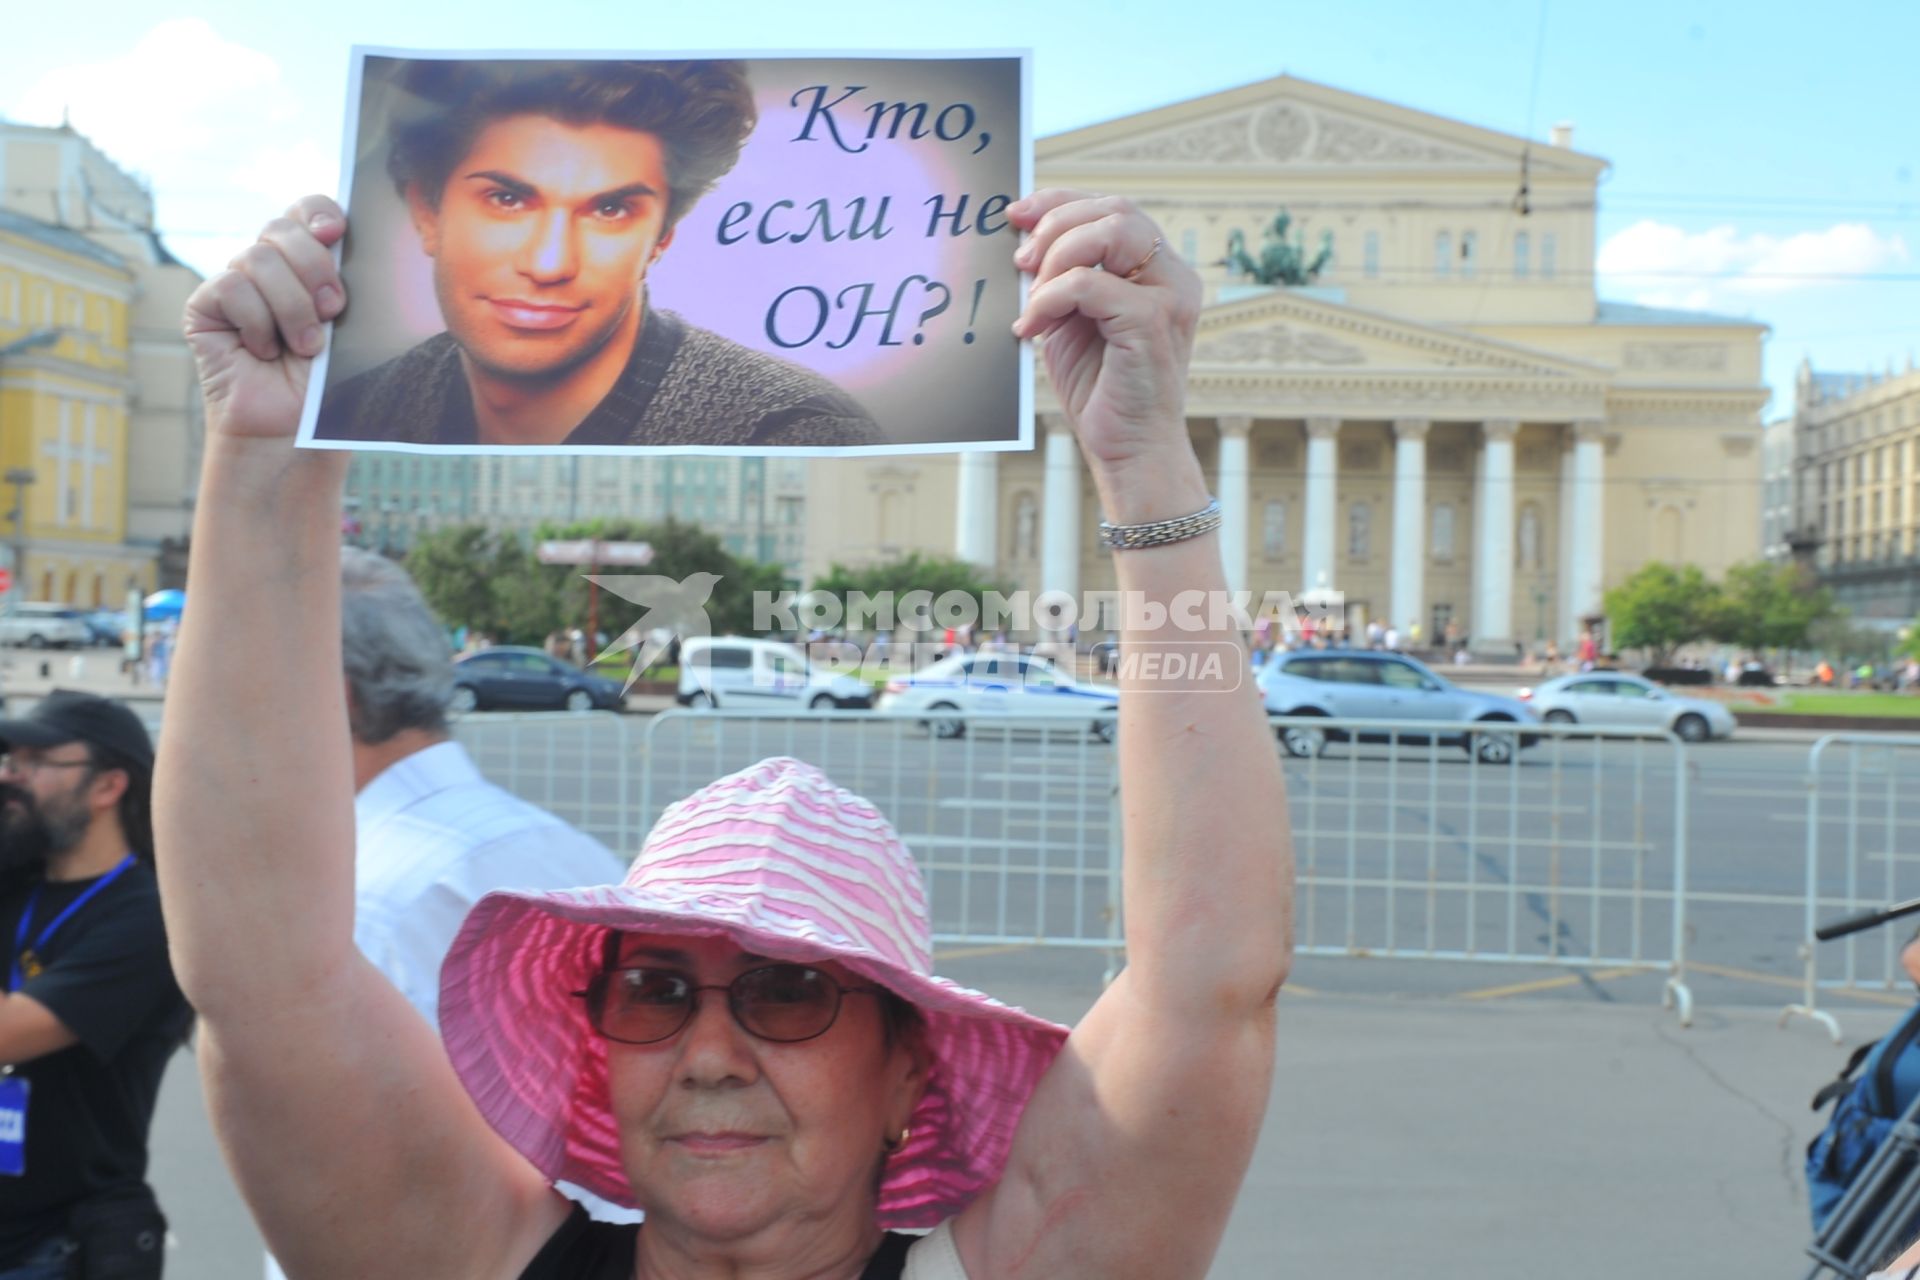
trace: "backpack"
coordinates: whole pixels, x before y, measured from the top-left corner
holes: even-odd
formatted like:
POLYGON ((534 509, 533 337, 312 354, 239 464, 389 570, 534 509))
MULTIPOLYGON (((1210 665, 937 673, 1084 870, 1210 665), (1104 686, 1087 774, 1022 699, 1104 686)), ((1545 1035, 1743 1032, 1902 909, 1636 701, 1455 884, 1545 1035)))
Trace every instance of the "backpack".
MULTIPOLYGON (((1916 1006, 1886 1037, 1857 1048, 1839 1075, 1816 1093, 1811 1105, 1816 1112, 1834 1098, 1840 1099, 1824 1129, 1808 1146, 1806 1171, 1813 1227, 1818 1231, 1897 1122, 1920 1095, 1920 1006, 1916 1006)), ((1902 1231, 1909 1237, 1920 1233, 1920 1216, 1902 1231)))

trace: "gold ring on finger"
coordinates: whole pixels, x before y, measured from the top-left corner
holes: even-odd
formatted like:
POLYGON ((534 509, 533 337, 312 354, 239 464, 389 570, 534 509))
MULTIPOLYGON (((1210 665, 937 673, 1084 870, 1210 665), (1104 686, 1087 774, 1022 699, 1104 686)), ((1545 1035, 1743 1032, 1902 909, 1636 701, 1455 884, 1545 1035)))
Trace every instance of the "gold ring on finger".
POLYGON ((1123 275, 1123 280, 1134 281, 1144 272, 1157 255, 1164 242, 1162 237, 1156 235, 1148 252, 1134 267, 1123 275))

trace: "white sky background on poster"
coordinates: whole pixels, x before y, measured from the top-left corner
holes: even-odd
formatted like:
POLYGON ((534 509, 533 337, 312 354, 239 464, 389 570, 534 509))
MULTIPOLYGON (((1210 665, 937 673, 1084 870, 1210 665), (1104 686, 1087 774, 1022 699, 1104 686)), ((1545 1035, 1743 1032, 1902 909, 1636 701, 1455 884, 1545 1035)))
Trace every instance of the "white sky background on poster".
MULTIPOLYGON (((1024 50, 789 52, 448 51, 356 46, 351 57, 341 149, 341 194, 348 207, 353 250, 345 256, 350 298, 362 301, 360 323, 380 332, 358 343, 352 304, 315 365, 299 438, 306 447, 432 453, 769 454, 793 457, 1023 450, 1033 447, 1032 346, 1015 342, 1007 328, 1025 301, 1028 282, 1009 265, 1018 237, 1011 227, 982 238, 974 224, 980 201, 994 194, 1018 195, 1032 186, 1031 62, 1024 50), (605 446, 450 445, 318 439, 313 434, 326 389, 444 329, 431 293, 431 267, 383 170, 356 174, 356 168, 384 165, 385 147, 361 138, 370 58, 478 61, 745 60, 762 116, 737 166, 683 218, 674 241, 648 275, 650 302, 742 343, 815 369, 859 398, 873 413, 889 443, 861 447, 605 446), (889 141, 882 133, 859 155, 832 146, 819 119, 811 131, 815 165, 769 164, 772 149, 793 140, 775 133, 805 123, 810 97, 793 108, 786 85, 803 71, 828 74, 829 104, 863 71, 887 71, 887 64, 913 64, 911 80, 933 79, 985 60, 1012 62, 1019 72, 1017 109, 972 105, 982 120, 964 140, 889 141), (758 309, 750 332, 737 305, 728 323, 715 323, 723 295, 702 287, 718 265, 768 299, 781 291, 766 287, 769 253, 755 234, 763 208, 774 197, 795 201, 771 229, 803 233, 812 221, 811 202, 824 197, 840 236, 827 276, 797 260, 789 269, 794 284, 816 284, 830 298, 847 285, 873 281, 871 297, 851 293, 813 342, 786 351, 768 337, 758 309), (885 241, 855 247, 844 233, 848 199, 867 194, 865 222, 870 225, 883 187, 848 180, 855 168, 879 170, 887 163, 921 174, 919 185, 895 181, 885 241), (955 167, 941 162, 941 147, 970 150, 985 129, 1006 181, 941 182, 955 167), (935 237, 922 199, 936 193, 968 195, 967 234, 955 238, 946 219, 935 237), (371 252, 388 259, 372 306, 355 286, 355 257, 371 252), (854 309, 889 307, 898 291, 901 302, 885 347, 878 342, 886 316, 870 316, 837 351, 825 344, 848 339, 854 309), (983 428, 966 392, 981 383, 980 356, 989 358, 992 425, 983 428), (742 198, 754 201, 753 216, 730 225, 735 244, 716 242, 722 216, 742 198), (901 283, 915 273, 944 280, 949 296, 901 283), (928 405, 939 406, 952 426, 925 419, 928 405), (873 271, 861 274, 857 254, 872 259, 873 271), (902 255, 895 246, 914 242, 922 251, 902 255), (923 259, 934 269, 917 272, 905 267, 923 259), (840 161, 835 181, 817 180, 840 161), (1016 166, 1001 149, 1016 148, 1016 166)), ((855 95, 833 113, 849 146, 862 141, 873 101, 926 101, 929 131, 947 100, 878 91, 855 95)), ((775 328, 791 342, 810 330, 818 303, 799 293, 785 301, 775 328)))

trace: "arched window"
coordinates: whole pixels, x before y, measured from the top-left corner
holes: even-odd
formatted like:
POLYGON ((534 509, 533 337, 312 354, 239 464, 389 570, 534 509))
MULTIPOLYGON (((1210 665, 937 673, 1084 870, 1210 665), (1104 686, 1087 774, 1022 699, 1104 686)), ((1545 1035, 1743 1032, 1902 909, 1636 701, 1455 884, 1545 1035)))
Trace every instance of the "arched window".
POLYGON ((1263 520, 1263 553, 1266 559, 1278 559, 1286 555, 1286 534, 1287 502, 1280 500, 1271 500, 1264 503, 1263 520))
POLYGON ((1531 502, 1523 505, 1519 513, 1516 528, 1515 547, 1517 568, 1527 572, 1537 571, 1541 564, 1541 514, 1538 506, 1531 502))
POLYGON ((1452 267, 1452 238, 1450 232, 1443 231, 1436 233, 1434 243, 1434 275, 1443 277, 1450 274, 1452 267))
POLYGON ((1451 563, 1455 553, 1455 511, 1451 503, 1441 503, 1434 506, 1431 515, 1430 555, 1433 561, 1440 563, 1451 563))
POLYGON ((1037 541, 1037 503, 1033 493, 1023 490, 1017 496, 1014 504, 1013 557, 1016 561, 1030 561, 1034 558, 1037 541))

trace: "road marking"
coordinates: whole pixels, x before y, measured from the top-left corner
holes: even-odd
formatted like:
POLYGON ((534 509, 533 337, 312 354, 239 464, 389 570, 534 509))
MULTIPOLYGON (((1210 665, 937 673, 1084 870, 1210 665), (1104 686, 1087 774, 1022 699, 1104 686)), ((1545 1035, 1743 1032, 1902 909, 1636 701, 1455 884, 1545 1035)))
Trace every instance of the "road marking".
MULTIPOLYGON (((1804 992, 1804 980, 1737 968, 1689 961, 1688 969, 1712 975, 1804 992)), ((1914 1004, 1913 998, 1890 992, 1832 989, 1826 993, 1874 1003, 1910 1008, 1914 1004)))
POLYGON ((1557 977, 1461 993, 1451 998, 1462 1000, 1486 1000, 1559 988, 1578 984, 1586 980, 1603 981, 1634 974, 1658 972, 1651 968, 1620 968, 1580 973, 1571 973, 1557 977))
POLYGON ((1009 954, 1033 950, 1036 944, 1029 943, 1003 944, 951 950, 935 950, 934 959, 943 961, 960 960, 1009 954))

